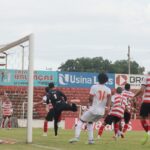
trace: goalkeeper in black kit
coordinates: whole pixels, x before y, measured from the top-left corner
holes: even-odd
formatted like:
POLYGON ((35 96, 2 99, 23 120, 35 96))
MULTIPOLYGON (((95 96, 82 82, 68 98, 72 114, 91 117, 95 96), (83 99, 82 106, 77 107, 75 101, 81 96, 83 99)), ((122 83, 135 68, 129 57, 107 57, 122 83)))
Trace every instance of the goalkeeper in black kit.
POLYGON ((55 88, 54 83, 52 82, 50 83, 49 84, 49 92, 47 94, 47 98, 46 102, 47 104, 51 103, 53 105, 54 113, 54 128, 55 136, 57 136, 58 132, 58 125, 59 119, 61 115, 62 111, 71 111, 75 112, 77 111, 77 107, 75 103, 70 104, 68 103, 67 102, 67 98, 65 94, 59 90, 55 88))

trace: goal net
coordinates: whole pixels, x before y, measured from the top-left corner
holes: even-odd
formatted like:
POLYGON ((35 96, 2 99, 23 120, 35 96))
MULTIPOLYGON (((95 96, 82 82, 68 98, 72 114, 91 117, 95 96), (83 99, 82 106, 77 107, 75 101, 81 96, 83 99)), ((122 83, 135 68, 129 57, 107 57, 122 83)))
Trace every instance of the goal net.
MULTIPOLYGON (((1 85, 5 86, 9 86, 11 83, 13 87, 18 85, 14 81, 14 80, 11 75, 17 70, 18 72, 22 72, 26 71, 27 75, 27 93, 26 91, 27 97, 27 122, 27 143, 31 143, 32 141, 32 127, 33 109, 33 78, 34 74, 33 63, 33 48, 34 50, 33 43, 33 34, 31 34, 26 36, 8 44, 2 45, 0 47, 0 81, 1 85)), ((21 76, 17 75, 13 75, 16 77, 14 78, 18 78, 21 76)))

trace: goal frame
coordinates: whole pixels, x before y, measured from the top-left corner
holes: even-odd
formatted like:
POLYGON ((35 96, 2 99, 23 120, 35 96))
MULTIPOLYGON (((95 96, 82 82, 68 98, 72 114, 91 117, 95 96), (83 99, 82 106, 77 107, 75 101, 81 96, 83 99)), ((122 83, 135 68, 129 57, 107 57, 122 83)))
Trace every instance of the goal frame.
POLYGON ((34 56, 34 35, 32 34, 30 34, 26 36, 8 44, 7 44, 0 48, 0 53, 1 53, 7 50, 17 46, 23 43, 28 41, 29 43, 29 56, 28 73, 28 105, 27 109, 28 107, 27 116, 27 135, 26 139, 27 141, 25 142, 30 143, 32 143, 32 129, 33 113, 33 87, 34 79, 33 81, 34 71, 34 58, 33 60, 34 56))

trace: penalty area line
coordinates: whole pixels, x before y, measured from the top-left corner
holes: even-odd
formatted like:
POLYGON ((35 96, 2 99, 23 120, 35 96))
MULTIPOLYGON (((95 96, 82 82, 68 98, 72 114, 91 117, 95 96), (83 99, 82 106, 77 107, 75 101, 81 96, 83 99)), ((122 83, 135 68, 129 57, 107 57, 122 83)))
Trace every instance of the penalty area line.
POLYGON ((62 150, 62 149, 54 147, 47 146, 38 144, 31 144, 31 145, 36 147, 41 148, 52 150, 62 150))

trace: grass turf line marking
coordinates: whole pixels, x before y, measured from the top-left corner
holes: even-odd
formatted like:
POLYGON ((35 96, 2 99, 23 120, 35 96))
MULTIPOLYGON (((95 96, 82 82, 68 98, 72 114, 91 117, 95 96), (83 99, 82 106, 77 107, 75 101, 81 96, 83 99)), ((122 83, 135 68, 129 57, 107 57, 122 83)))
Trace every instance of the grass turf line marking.
POLYGON ((33 146, 46 149, 53 150, 62 150, 62 149, 54 147, 51 147, 43 145, 35 144, 30 144, 33 146))

